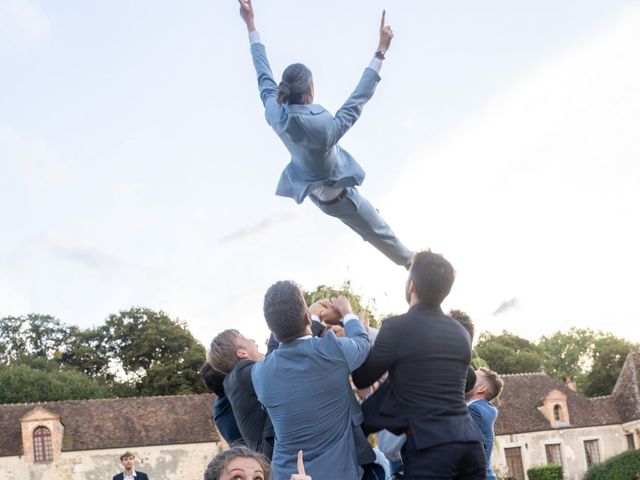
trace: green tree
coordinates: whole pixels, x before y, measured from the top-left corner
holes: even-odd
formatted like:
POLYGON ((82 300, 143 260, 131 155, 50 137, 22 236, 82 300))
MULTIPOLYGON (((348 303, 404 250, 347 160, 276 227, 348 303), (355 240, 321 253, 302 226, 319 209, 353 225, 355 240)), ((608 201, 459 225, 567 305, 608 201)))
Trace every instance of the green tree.
POLYGON ((0 319, 0 362, 5 364, 13 362, 24 356, 34 357, 51 358, 58 352, 63 349, 65 344, 69 337, 68 327, 51 315, 32 314, 16 317, 11 316, 0 319))
POLYGON ((114 380, 114 371, 110 367, 110 360, 107 335, 107 330, 103 327, 84 329, 74 326, 69 328, 69 336, 64 350, 60 352, 54 357, 60 364, 66 368, 74 368, 90 376, 102 378, 108 381, 114 380))
POLYGON ((134 307, 129 310, 110 315, 103 327, 104 336, 111 365, 119 364, 130 383, 134 385, 138 393, 146 395, 161 395, 181 393, 201 393, 205 391, 199 376, 199 370, 205 357, 205 350, 202 344, 195 339, 187 328, 185 323, 171 318, 162 311, 156 311, 146 308, 134 307))
POLYGON ((0 366, 0 403, 19 403, 98 398, 108 398, 112 396, 109 386, 78 371, 61 371, 55 362, 49 361, 41 361, 39 368, 22 364, 0 366))
POLYGON ((498 335, 494 335, 484 331, 480 336, 479 341, 475 349, 478 356, 482 358, 488 365, 493 370, 500 374, 523 373, 537 372, 541 370, 543 365, 543 358, 541 350, 533 343, 525 339, 505 331, 498 335))
POLYGON ((544 369, 546 373, 562 381, 566 375, 572 376, 579 383, 592 362, 592 358, 594 349, 594 342, 597 336, 592 330, 586 329, 572 328, 565 332, 558 331, 552 335, 540 337, 538 344, 544 355, 544 369))
POLYGON ((599 334, 589 329, 572 328, 565 332, 557 331, 553 335, 541 337, 538 343, 544 354, 544 369, 546 373, 562 382, 567 375, 572 377, 575 381, 579 391, 584 393, 586 382, 586 376, 593 362, 594 342, 599 334))
POLYGON ((616 337, 611 334, 603 334, 594 341, 593 356, 593 364, 585 379, 584 393, 589 396, 607 395, 611 394, 626 358, 634 345, 623 339, 616 337))
POLYGON ((557 332, 550 336, 541 338, 538 343, 544 354, 544 368, 546 373, 560 380, 566 375, 570 375, 575 379, 579 391, 589 396, 606 395, 611 393, 629 351, 638 346, 609 333, 597 332, 587 329, 572 328, 565 332, 557 332))

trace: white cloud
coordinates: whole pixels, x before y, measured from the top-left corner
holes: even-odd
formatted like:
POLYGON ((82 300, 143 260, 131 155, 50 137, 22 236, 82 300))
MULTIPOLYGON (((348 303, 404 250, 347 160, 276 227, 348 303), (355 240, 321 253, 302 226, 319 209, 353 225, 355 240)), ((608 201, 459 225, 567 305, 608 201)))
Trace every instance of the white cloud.
POLYGON ((50 23, 49 19, 43 10, 34 2, 30 0, 3 0, 0 4, 0 38, 7 42, 18 44, 33 42, 46 38, 50 32, 50 23))
MULTIPOLYGON (((530 338, 572 325, 602 329, 640 341, 640 307, 635 300, 636 275, 640 265, 640 224, 640 144, 637 139, 640 117, 640 9, 629 9, 617 22, 585 44, 560 53, 525 73, 510 89, 493 99, 481 112, 452 134, 444 144, 421 154, 399 178, 382 203, 385 217, 409 246, 443 252, 458 270, 458 280, 447 306, 467 310, 479 324, 477 330, 505 328, 530 338), (506 298, 519 298, 519 307, 494 318, 493 311, 506 298)), ((356 279, 384 310, 405 309, 399 289, 384 302, 392 273, 380 270, 378 261, 369 263, 370 251, 351 247, 355 240, 346 237, 342 245, 351 248, 356 279)))

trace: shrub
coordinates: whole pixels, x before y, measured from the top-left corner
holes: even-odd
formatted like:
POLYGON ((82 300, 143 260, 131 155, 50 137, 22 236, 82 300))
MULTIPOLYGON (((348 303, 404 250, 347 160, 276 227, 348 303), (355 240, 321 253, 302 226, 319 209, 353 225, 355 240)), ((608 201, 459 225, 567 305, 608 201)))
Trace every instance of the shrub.
POLYGON ((527 470, 529 480, 563 480, 563 473, 561 465, 550 464, 548 465, 540 466, 531 468, 527 470))
POLYGON ((585 475, 584 480, 635 480, 640 472, 640 451, 636 450, 628 450, 628 451, 610 458, 603 463, 590 467, 585 475))

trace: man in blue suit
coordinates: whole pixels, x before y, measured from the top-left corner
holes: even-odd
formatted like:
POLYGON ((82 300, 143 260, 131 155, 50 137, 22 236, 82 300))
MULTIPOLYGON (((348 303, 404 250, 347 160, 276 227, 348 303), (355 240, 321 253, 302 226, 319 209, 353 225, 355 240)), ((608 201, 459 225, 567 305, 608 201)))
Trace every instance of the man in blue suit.
POLYGON ((265 48, 255 27, 254 14, 251 0, 240 0, 240 15, 246 23, 250 38, 253 61, 257 74, 261 99, 265 108, 266 120, 284 144, 292 158, 282 174, 276 191, 277 195, 293 198, 299 204, 308 196, 324 213, 338 218, 394 262, 405 267, 409 266, 412 254, 398 239, 370 202, 360 195, 356 187, 362 184, 366 173, 352 156, 337 143, 350 128, 359 117, 366 102, 371 98, 380 79, 379 71, 393 36, 391 29, 384 24, 384 11, 382 16, 379 45, 373 59, 365 70, 356 88, 344 105, 333 116, 321 106, 313 103, 314 89, 312 75, 308 68, 301 64, 293 64, 285 69, 280 85, 275 82, 266 54, 265 48))
POLYGON ((369 339, 365 330, 345 297, 339 297, 333 301, 333 307, 341 314, 346 336, 339 339, 331 330, 322 337, 311 337, 311 318, 300 287, 292 281, 281 281, 271 286, 265 295, 264 313, 268 326, 280 343, 279 348, 253 367, 252 380, 258 399, 266 408, 275 430, 275 442, 272 461, 274 480, 288 480, 296 471, 298 450, 303 450, 306 471, 315 479, 359 480, 361 475, 357 445, 362 445, 364 435, 361 428, 362 414, 349 381, 349 374, 365 360, 370 349, 369 339))
POLYGON ((466 394, 468 405, 468 409, 470 414, 482 432, 482 441, 484 446, 487 464, 486 475, 487 480, 496 480, 497 478, 491 463, 491 457, 494 440, 494 426, 498 413, 497 408, 490 402, 499 396, 503 388, 503 379, 495 372, 486 368, 480 368, 476 373, 476 383, 473 389, 466 394))

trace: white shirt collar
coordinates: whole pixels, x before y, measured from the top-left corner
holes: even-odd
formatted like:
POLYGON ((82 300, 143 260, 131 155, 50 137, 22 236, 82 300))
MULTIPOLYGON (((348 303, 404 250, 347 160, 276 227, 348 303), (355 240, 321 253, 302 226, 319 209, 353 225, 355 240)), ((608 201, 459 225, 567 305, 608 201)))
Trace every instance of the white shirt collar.
MULTIPOLYGON (((311 335, 304 335, 306 336, 299 337, 292 341, 304 340, 313 338, 313 336, 311 335)), ((282 342, 280 342, 280 345, 282 345, 282 342)))

